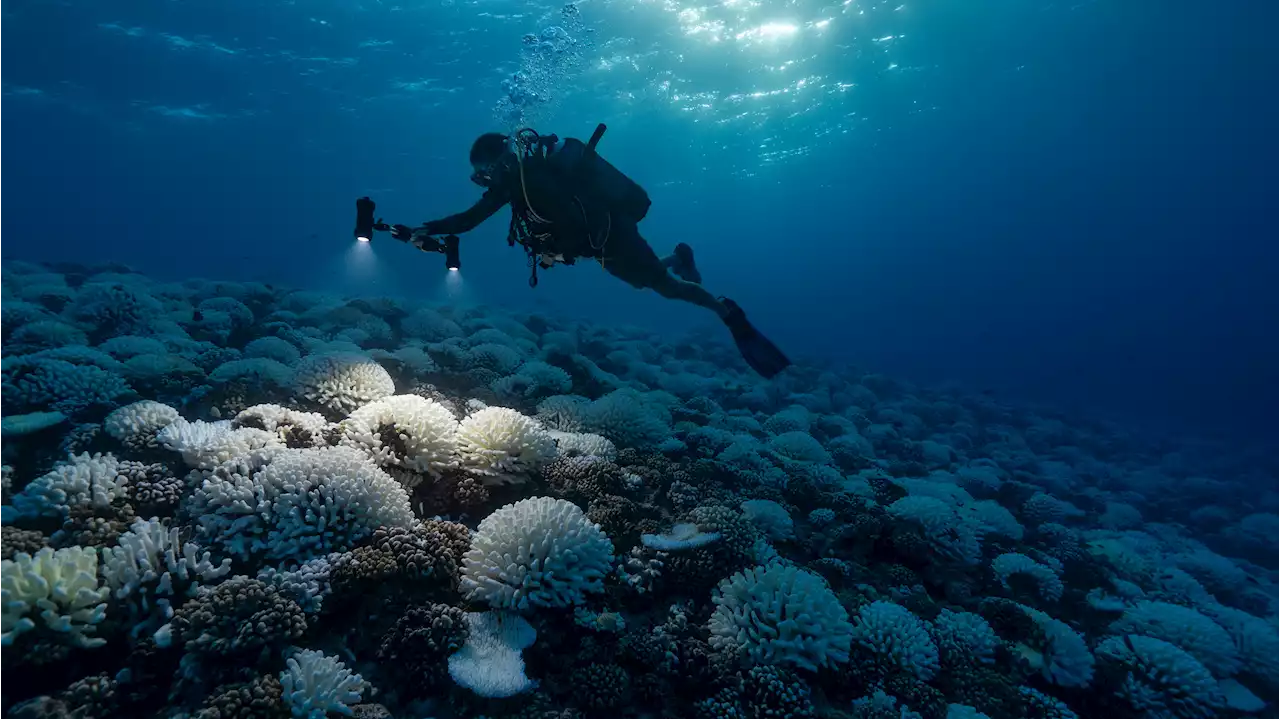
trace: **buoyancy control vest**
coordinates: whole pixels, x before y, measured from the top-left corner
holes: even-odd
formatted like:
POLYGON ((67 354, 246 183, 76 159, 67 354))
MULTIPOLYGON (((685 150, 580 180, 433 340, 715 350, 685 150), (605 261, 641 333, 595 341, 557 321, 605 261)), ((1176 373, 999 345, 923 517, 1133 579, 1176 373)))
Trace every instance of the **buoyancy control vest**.
POLYGON ((613 214, 615 222, 626 221, 637 223, 645 217, 651 205, 651 201, 645 190, 637 183, 606 160, 595 150, 606 129, 605 124, 599 124, 589 141, 585 143, 575 138, 566 138, 548 157, 549 163, 571 183, 574 192, 583 199, 606 209, 613 214))
POLYGON ((570 265, 578 255, 601 259, 614 224, 639 223, 647 214, 652 202, 643 188, 598 154, 596 146, 606 130, 605 124, 599 124, 588 143, 571 137, 561 141, 556 135, 543 136, 528 127, 515 134, 519 178, 517 203, 524 209, 520 216, 513 216, 509 242, 522 244, 530 256, 532 270, 530 284, 537 286, 537 265, 550 266, 543 256, 556 257, 570 265), (563 205, 566 199, 572 207, 566 218, 563 205))

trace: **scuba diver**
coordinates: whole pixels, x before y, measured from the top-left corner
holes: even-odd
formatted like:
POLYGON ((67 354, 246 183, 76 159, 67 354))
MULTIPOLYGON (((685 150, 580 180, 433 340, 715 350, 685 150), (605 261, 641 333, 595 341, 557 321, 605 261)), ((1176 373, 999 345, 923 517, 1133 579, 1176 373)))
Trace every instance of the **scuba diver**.
POLYGON ((486 190, 471 208, 413 229, 398 224, 391 232, 394 238, 422 247, 434 235, 456 235, 470 231, 509 204, 512 209, 507 244, 524 246, 531 266, 530 286, 536 286, 539 266, 546 269, 558 263, 573 265, 578 257, 597 259, 608 273, 639 289, 650 289, 667 298, 688 302, 711 310, 727 325, 747 365, 765 378, 773 378, 791 364, 787 357, 749 323, 742 309, 730 299, 715 296, 703 287, 690 245, 679 243, 671 255, 661 259, 638 232, 637 224, 646 216, 651 202, 645 190, 597 154, 595 148, 606 128, 602 123, 587 144, 573 138, 543 136, 530 129, 521 130, 512 137, 497 133, 482 134, 471 147, 472 181, 486 190))

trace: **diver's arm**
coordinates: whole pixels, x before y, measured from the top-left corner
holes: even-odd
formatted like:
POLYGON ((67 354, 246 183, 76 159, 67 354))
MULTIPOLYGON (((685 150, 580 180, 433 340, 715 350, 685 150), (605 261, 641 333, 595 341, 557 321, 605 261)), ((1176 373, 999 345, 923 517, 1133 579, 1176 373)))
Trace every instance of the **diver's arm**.
POLYGON ((425 223, 423 227, 427 234, 435 235, 448 234, 462 234, 472 230, 496 213, 510 201, 507 193, 497 188, 492 188, 485 191, 484 195, 470 208, 462 212, 434 221, 425 223))

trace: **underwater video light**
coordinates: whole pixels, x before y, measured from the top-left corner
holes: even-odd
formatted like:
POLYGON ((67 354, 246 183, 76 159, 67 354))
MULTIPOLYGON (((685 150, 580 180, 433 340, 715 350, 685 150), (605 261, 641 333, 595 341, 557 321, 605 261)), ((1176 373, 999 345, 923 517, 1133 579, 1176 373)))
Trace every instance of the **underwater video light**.
POLYGON ((363 197, 356 200, 357 215, 354 235, 359 242, 370 242, 375 228, 375 219, 374 215, 376 204, 368 197, 363 197))
POLYGON ((460 244, 458 236, 454 235, 449 235, 444 238, 442 251, 445 255, 447 269, 455 272, 460 270, 460 257, 459 248, 460 244))

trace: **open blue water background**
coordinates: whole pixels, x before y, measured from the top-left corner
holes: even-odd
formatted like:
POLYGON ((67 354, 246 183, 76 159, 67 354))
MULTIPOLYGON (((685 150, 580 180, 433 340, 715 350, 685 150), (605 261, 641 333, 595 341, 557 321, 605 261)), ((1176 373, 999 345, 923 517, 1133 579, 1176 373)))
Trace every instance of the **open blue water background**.
POLYGON ((1156 429, 1275 443, 1276 340, 1270 62, 1275 6, 1241 2, 847 2, 740 0, 702 5, 684 0, 582 2, 567 43, 537 54, 521 38, 568 24, 560 5, 490 0, 458 2, 175 0, 105 3, 16 0, 3 5, 3 251, 5 259, 117 261, 165 278, 203 276, 497 305, 535 304, 604 321, 669 327, 675 333, 710 325, 702 312, 632 290, 589 264, 547 272, 538 290, 527 288, 524 256, 505 245, 505 212, 465 239, 462 281, 449 283, 438 260, 384 240, 364 254, 351 249, 353 199, 369 193, 387 220, 412 224, 466 208, 479 194, 467 180, 466 150, 476 134, 505 126, 503 82, 531 62, 550 75, 524 82, 550 101, 522 108, 541 131, 586 137, 598 121, 610 124, 601 152, 650 190, 655 207, 640 229, 661 253, 680 240, 694 245, 708 285, 740 301, 756 322, 796 356, 824 356, 926 383, 949 381, 1156 429))

